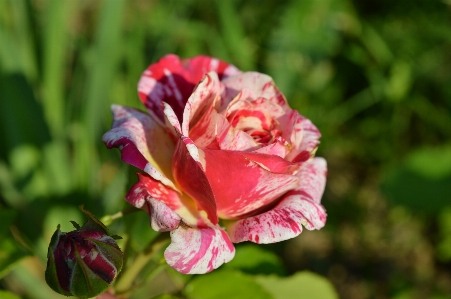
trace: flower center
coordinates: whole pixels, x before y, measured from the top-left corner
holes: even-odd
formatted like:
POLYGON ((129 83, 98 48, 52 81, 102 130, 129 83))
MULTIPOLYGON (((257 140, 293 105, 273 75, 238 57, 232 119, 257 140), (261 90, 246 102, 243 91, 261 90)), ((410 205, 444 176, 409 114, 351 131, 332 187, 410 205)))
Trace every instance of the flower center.
POLYGON ((228 116, 228 120, 234 128, 241 130, 251 136, 258 143, 266 145, 272 143, 277 138, 283 134, 276 128, 276 121, 271 117, 261 111, 243 109, 236 112, 228 116))

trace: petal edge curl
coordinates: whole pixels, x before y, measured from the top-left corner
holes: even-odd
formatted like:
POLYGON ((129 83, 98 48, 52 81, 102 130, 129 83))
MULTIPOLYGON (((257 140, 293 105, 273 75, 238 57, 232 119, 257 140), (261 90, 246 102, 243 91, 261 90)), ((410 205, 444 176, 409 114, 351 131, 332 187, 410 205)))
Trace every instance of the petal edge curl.
POLYGON ((171 231, 171 243, 165 251, 164 256, 169 265, 178 271, 185 274, 202 274, 207 273, 232 260, 235 253, 234 247, 225 231, 218 227, 194 228, 186 227, 182 225, 178 229, 171 231))
POLYGON ((323 191, 326 178, 326 164, 324 159, 320 158, 316 158, 300 171, 300 176, 305 179, 303 184, 296 190, 288 192, 277 206, 270 210, 264 213, 237 221, 229 225, 227 230, 233 243, 237 243, 245 241, 250 241, 261 244, 273 243, 283 241, 298 236, 302 231, 302 225, 309 230, 320 229, 325 225, 327 215, 324 208, 319 202, 323 191))
POLYGON ((147 114, 135 109, 118 105, 112 105, 111 108, 114 117, 112 129, 103 135, 102 140, 108 148, 118 147, 121 152, 121 160, 146 172, 152 177, 175 190, 177 190, 173 182, 172 172, 170 167, 173 153, 175 149, 175 145, 164 129, 147 114))

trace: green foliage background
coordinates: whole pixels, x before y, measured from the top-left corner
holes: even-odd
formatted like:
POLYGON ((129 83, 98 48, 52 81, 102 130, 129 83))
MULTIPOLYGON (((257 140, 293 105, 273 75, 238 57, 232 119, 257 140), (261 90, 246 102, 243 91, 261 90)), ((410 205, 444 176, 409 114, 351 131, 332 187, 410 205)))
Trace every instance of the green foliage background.
MULTIPOLYGON (((175 53, 183 57, 205 54, 221 58, 246 71, 255 70, 271 75, 293 107, 312 120, 324 134, 317 155, 326 157, 329 165, 328 184, 322 201, 329 214, 327 226, 319 232, 305 232, 293 240, 267 246, 239 245, 236 260, 206 276, 182 276, 160 265, 161 255, 151 261, 138 281, 139 287, 132 298, 148 298, 163 293, 172 293, 159 298, 214 298, 205 285, 217 286, 213 291, 245 281, 261 298, 277 298, 278 285, 288 294, 298 286, 330 287, 327 281, 309 273, 314 272, 329 280, 341 298, 359 299, 370 298, 451 298, 451 2, 434 0, 369 1, 333 0, 283 0, 279 1, 239 0, 170 0, 166 1, 124 0, 0 0, 0 295, 6 298, 59 298, 43 282, 48 241, 59 222, 63 231, 72 230, 69 220, 84 222, 77 205, 82 204, 98 216, 115 213, 127 207, 123 198, 127 190, 135 181, 134 170, 120 161, 118 151, 108 151, 100 140, 111 124, 110 104, 118 103, 143 109, 136 92, 137 81, 146 66, 168 53, 175 53)), ((113 233, 125 236, 122 245, 130 256, 139 251, 154 237, 143 212, 119 219, 110 226, 113 233)))

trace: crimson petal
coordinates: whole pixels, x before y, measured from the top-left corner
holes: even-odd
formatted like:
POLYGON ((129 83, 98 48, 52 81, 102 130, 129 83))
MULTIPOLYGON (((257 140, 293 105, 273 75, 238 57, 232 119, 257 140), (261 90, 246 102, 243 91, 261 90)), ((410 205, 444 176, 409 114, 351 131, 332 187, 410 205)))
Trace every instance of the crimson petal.
POLYGON ((179 120, 181 119, 186 102, 196 86, 206 73, 212 71, 216 72, 221 80, 226 77, 241 73, 238 69, 233 66, 215 58, 204 56, 197 56, 191 59, 181 60, 178 56, 171 54, 162 58, 156 63, 151 65, 144 71, 138 84, 138 93, 141 100, 145 105, 151 115, 155 116, 159 121, 164 122, 164 115, 161 103, 166 102, 173 108, 179 120))

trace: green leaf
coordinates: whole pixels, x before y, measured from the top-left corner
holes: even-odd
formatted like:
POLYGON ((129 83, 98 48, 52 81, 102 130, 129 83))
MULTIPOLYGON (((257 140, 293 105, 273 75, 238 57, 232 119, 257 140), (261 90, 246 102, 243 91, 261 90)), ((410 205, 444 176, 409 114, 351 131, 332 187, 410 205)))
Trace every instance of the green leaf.
POLYGON ((249 274, 268 274, 285 275, 285 270, 283 264, 280 258, 273 252, 263 249, 263 246, 259 245, 251 244, 247 244, 236 247, 236 253, 234 259, 230 262, 224 265, 224 269, 237 269, 249 274))
POLYGON ((253 280, 253 278, 237 271, 225 270, 218 270, 207 274, 198 276, 187 285, 185 289, 185 293, 188 299, 212 299, 223 298, 246 299, 252 298, 253 299, 272 299, 273 297, 260 285, 253 280))
POLYGON ((338 296, 332 284, 325 278, 319 275, 307 271, 303 271, 290 277, 282 278, 275 276, 259 276, 255 278, 257 282, 261 284, 268 292, 272 294, 274 299, 301 298, 316 299, 314 298, 323 299, 338 299, 338 296))

